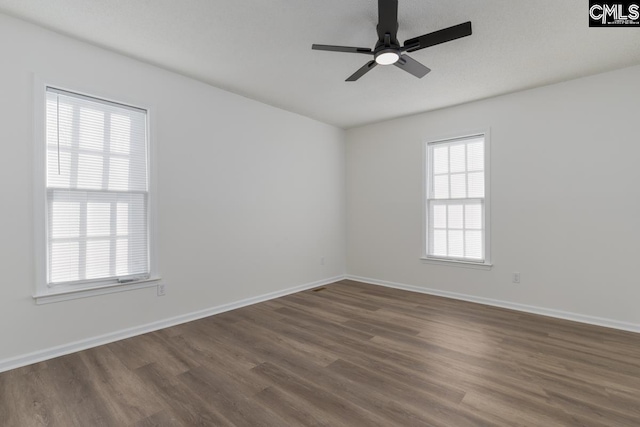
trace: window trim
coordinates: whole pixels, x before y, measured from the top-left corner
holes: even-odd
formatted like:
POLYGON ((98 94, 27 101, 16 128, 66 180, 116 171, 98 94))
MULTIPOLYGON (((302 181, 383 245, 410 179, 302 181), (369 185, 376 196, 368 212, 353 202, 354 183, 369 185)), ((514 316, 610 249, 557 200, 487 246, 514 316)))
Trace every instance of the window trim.
POLYGON ((36 304, 43 304, 150 287, 156 286, 161 279, 158 267, 157 234, 157 218, 155 148, 153 141, 154 130, 153 108, 119 94, 111 96, 93 88, 87 88, 77 84, 65 84, 59 81, 46 80, 33 73, 33 158, 34 232, 35 278, 33 297, 36 304), (113 282, 112 280, 89 283, 58 285, 54 287, 47 286, 47 214, 46 210, 47 198, 46 175, 46 97, 47 87, 62 91, 146 111, 148 180, 148 201, 147 218, 149 277, 144 279, 126 283, 113 282))
POLYGON ((472 268, 490 270, 492 266, 491 239, 491 171, 490 163, 491 157, 491 130, 489 126, 485 128, 462 131, 425 139, 422 145, 422 224, 421 261, 426 264, 472 268), (484 158, 485 186, 484 209, 485 228, 484 233, 484 260, 479 262, 466 259, 458 259, 429 255, 427 247, 429 243, 429 214, 428 209, 431 166, 428 157, 429 145, 444 143, 481 135, 484 136, 484 158))

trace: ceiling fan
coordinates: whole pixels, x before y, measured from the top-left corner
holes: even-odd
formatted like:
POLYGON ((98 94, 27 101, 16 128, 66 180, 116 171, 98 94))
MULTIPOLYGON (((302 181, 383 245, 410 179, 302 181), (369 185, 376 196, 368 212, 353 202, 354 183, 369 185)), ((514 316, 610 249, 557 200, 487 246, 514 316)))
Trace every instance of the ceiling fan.
POLYGON ((370 61, 345 80, 354 82, 378 65, 394 65, 419 78, 423 77, 432 70, 403 53, 412 52, 468 36, 472 34, 471 22, 467 22, 407 40, 402 47, 397 39, 398 24, 397 20, 398 0, 378 0, 379 21, 377 26, 378 40, 373 50, 368 48, 338 46, 313 44, 311 49, 318 50, 372 55, 374 59, 370 61))

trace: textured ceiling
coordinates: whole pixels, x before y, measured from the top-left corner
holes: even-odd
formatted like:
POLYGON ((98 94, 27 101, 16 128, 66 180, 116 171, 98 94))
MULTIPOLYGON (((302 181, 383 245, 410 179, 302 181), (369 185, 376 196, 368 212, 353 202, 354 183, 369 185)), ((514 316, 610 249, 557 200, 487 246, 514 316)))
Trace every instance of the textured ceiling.
POLYGON ((469 37, 410 54, 433 70, 424 79, 418 79, 393 66, 378 67, 353 84, 343 81, 370 58, 364 55, 311 51, 311 43, 373 47, 376 40, 377 0, 0 0, 0 11, 195 78, 227 90, 344 128, 453 105, 640 63, 640 28, 588 28, 587 2, 575 0, 399 0, 399 41, 467 21, 472 21, 474 34, 469 37))

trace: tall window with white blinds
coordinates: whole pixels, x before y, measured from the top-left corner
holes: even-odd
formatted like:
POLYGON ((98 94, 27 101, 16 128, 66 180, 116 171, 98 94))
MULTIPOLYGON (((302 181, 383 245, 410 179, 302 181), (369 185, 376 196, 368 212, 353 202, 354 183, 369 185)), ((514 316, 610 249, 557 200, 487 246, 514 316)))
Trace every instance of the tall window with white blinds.
POLYGON ((47 286, 52 287, 59 285, 99 285, 131 279, 140 279, 149 277, 148 210, 149 199, 148 168, 147 115, 145 110, 47 87, 46 92, 46 205, 47 227, 47 286))
POLYGON ((486 174, 485 151, 486 147, 484 134, 436 142, 427 144, 427 187, 427 219, 427 228, 426 251, 427 257, 481 263, 487 262, 486 235, 486 174))

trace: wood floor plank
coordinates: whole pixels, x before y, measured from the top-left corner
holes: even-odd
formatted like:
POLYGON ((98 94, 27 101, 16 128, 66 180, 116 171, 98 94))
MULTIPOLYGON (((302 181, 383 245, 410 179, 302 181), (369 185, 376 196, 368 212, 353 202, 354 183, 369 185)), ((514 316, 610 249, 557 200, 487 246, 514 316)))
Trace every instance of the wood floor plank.
POLYGON ((192 426, 232 426, 233 424, 223 417, 216 408, 210 407, 199 399, 197 393, 189 388, 172 376, 165 376, 161 368, 152 363, 136 369, 135 372, 141 379, 154 388, 154 393, 162 397, 170 414, 175 418, 180 419, 185 425, 192 426))
MULTIPOLYGON (((0 420, 9 425, 39 426, 58 425, 64 425, 56 418, 55 408, 51 399, 47 399, 46 392, 40 387, 42 374, 42 370, 18 374, 9 381, 9 374, 4 380, 0 377, 0 420)), ((67 419, 68 424, 72 421, 67 419)))
POLYGON ((416 381, 404 382, 402 378, 392 378, 379 373, 376 369, 368 366, 362 367, 340 359, 328 367, 330 371, 336 373, 349 380, 362 385, 371 390, 378 390, 383 391, 394 398, 394 402, 398 405, 402 405, 402 411, 396 411, 392 413, 397 421, 404 420, 402 424, 414 424, 418 421, 423 424, 442 426, 454 425, 459 426, 472 426, 481 424, 482 420, 468 412, 453 410, 465 395, 460 395, 460 400, 451 405, 451 402, 444 403, 440 400, 433 399, 423 392, 420 386, 416 387, 416 381), (429 408, 429 411, 424 411, 424 408, 429 408))
POLYGON ((88 379, 92 384, 96 384, 96 390, 115 419, 122 425, 133 424, 163 409, 163 406, 160 399, 152 394, 150 389, 137 377, 107 348, 93 348, 79 353, 80 358, 87 367, 88 379))
POLYGON ((348 427, 373 426, 459 427, 463 426, 546 427, 555 426, 640 427, 640 335, 504 309, 344 280, 333 284, 161 330, 0 374, 0 427, 62 426, 138 426, 288 426, 348 427))
POLYGON ((288 392, 299 396, 309 403, 323 410, 328 417, 336 417, 338 422, 342 425, 359 426, 384 426, 389 425, 380 416, 360 408, 349 401, 335 396, 333 392, 316 386, 310 379, 305 379, 273 364, 266 362, 252 369, 252 371, 271 380, 276 385, 288 392))
MULTIPOLYGON (((330 390, 333 394, 350 402, 363 410, 375 413, 386 419, 389 424, 403 420, 405 425, 430 425, 419 415, 395 400, 394 396, 381 393, 367 386, 363 386, 352 381, 343 375, 334 373, 329 370, 325 370, 322 364, 318 364, 300 354, 295 348, 281 347, 278 342, 271 343, 268 336, 261 334, 256 340, 261 341, 255 346, 256 351, 266 351, 266 355, 270 356, 270 362, 302 378, 313 378, 317 386, 325 390, 330 390)), ((246 328, 239 321, 237 327, 246 328)), ((423 399, 422 404, 427 403, 429 399, 423 399)), ((419 389, 417 395, 422 394, 419 389)), ((260 327, 257 323, 254 327, 260 327)), ((415 389, 412 394, 416 395, 415 389)))
POLYGON ((238 374, 229 374, 220 369, 214 369, 201 367, 193 369, 180 375, 179 379, 185 383, 190 389, 195 391, 202 400, 211 406, 215 406, 225 418, 235 425, 262 426, 285 425, 286 421, 281 418, 267 407, 260 404, 254 397, 254 390, 249 381, 238 381, 238 374))
POLYGON ((329 427, 337 424, 329 420, 324 410, 309 404, 296 396, 284 392, 275 386, 270 386, 255 395, 256 400, 270 407, 282 417, 288 420, 288 425, 298 425, 312 427, 329 427))
POLYGON ((178 419, 170 414, 169 411, 164 410, 148 417, 135 423, 134 427, 186 427, 185 424, 181 423, 178 419))
POLYGON ((111 426, 119 424, 116 415, 109 411, 106 403, 97 391, 99 384, 91 381, 89 371, 78 352, 49 361, 49 366, 47 370, 55 392, 61 395, 60 401, 63 401, 72 421, 72 425, 79 426, 85 425, 100 426, 111 426))

